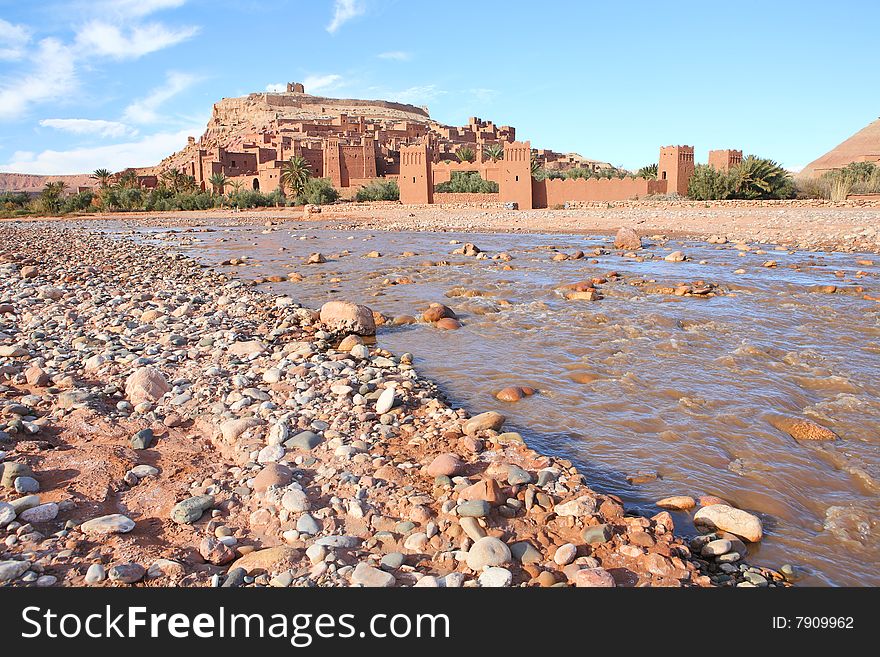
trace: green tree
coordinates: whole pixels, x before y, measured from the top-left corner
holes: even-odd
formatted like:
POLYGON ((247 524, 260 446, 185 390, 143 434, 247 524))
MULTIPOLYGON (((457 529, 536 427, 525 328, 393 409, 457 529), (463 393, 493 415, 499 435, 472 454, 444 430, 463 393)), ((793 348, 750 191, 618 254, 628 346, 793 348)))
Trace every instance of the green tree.
POLYGON ((658 164, 654 163, 646 166, 641 167, 636 173, 636 177, 649 179, 654 180, 658 177, 658 164))
POLYGON ((302 196, 307 183, 311 177, 311 171, 308 163, 302 156, 293 156, 281 166, 280 184, 285 191, 290 191, 291 195, 297 197, 302 196))
POLYGON ((689 182, 688 195, 693 200, 721 200, 732 198, 735 190, 735 181, 730 173, 716 169, 706 164, 697 164, 689 182))
POLYGON ((229 180, 227 176, 220 172, 218 172, 211 175, 209 179, 215 193, 222 195, 225 193, 225 187, 229 184, 229 180))
POLYGON ((320 205, 334 202, 339 198, 339 194, 328 178, 310 178, 305 183, 302 191, 297 198, 297 202, 301 204, 307 204, 320 205))
POLYGON ((108 169, 100 168, 95 170, 91 176, 91 178, 96 180, 101 188, 105 188, 109 186, 112 173, 108 169))
POLYGON ((393 180, 385 181, 373 181, 359 189, 356 194, 356 200, 359 202, 374 201, 394 201, 399 200, 400 190, 397 182, 393 180))
POLYGON ((57 213, 61 210, 64 192, 66 188, 66 184, 62 181, 47 182, 40 194, 40 200, 44 211, 48 213, 57 213))
POLYGON ((731 173, 734 183, 734 194, 736 198, 749 199, 776 199, 791 198, 794 194, 794 185, 790 175, 782 166, 770 159, 749 155, 743 159, 741 163, 732 169, 731 173))
POLYGON ((462 146, 456 151, 456 155, 460 162, 466 162, 470 163, 476 161, 476 154, 473 148, 466 146, 462 146))
POLYGON ((137 175, 133 170, 126 170, 120 177, 118 183, 118 187, 125 189, 135 189, 139 187, 137 175))
POLYGON ((174 169, 170 169, 163 171, 160 175, 160 183, 175 193, 179 192, 184 188, 186 176, 181 171, 174 169))
POLYGON ((504 148, 502 143, 493 143, 485 146, 484 151, 484 156, 494 162, 496 162, 503 159, 504 155, 504 148))

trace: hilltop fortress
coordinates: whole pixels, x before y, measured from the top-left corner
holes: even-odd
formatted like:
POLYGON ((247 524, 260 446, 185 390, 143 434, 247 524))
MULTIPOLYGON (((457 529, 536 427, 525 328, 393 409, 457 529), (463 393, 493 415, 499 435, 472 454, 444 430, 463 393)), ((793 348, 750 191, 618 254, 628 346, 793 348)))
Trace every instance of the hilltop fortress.
MULTIPOLYGON (((532 147, 530 141, 518 142, 515 128, 472 117, 464 127, 446 126, 430 118, 427 108, 380 100, 334 99, 306 94, 302 83, 289 83, 285 92, 254 93, 244 97, 223 99, 215 105, 205 133, 198 139, 191 137, 186 147, 153 167, 134 170, 142 187, 157 187, 164 171, 175 170, 192 177, 200 189, 211 189, 211 177, 220 173, 237 186, 271 193, 279 187, 283 163, 296 155, 306 160, 313 176, 328 178, 337 189, 352 191, 377 179, 398 180, 402 204, 435 203, 435 186, 451 179, 458 172, 474 172, 500 186, 497 194, 479 195, 522 209, 550 207, 576 201, 612 201, 675 193, 685 196, 694 167, 694 151, 692 146, 671 146, 660 149, 657 178, 620 177, 536 180, 531 174, 535 165, 550 171, 562 171, 576 167, 595 172, 615 168, 609 163, 532 147), (456 154, 465 146, 473 152, 472 161, 461 161, 456 154), (491 156, 485 151, 490 144, 502 147, 503 157, 491 156)), ((710 151, 709 165, 727 170, 742 161, 742 151, 710 151)), ((468 201, 460 194, 437 194, 437 201, 468 201)))
MULTIPOLYGON (((208 189, 211 175, 220 173, 253 189, 269 192, 278 187, 282 163, 295 155, 307 160, 313 176, 329 178, 338 189, 355 188, 377 178, 396 178, 400 173, 400 151, 404 146, 422 142, 428 143, 437 160, 456 160, 455 151, 468 145, 480 159, 486 145, 515 142, 515 129, 472 117, 464 127, 446 126, 430 118, 427 108, 381 100, 337 99, 308 95, 301 83, 288 83, 286 92, 255 93, 241 98, 226 98, 215 104, 206 131, 198 140, 192 136, 184 149, 166 158, 157 166, 135 170, 145 188, 155 186, 162 171, 175 169, 193 177, 201 188, 208 189)), ((543 149, 537 153, 542 165, 554 170, 578 166, 596 171, 613 167, 609 163, 585 159, 576 154, 563 154, 543 149)))

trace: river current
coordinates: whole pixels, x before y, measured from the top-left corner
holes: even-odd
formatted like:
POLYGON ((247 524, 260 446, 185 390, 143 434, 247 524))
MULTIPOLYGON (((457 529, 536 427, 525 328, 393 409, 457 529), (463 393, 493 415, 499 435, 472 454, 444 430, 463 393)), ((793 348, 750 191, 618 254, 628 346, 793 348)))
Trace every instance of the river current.
MULTIPOLYGON (((710 245, 703 242, 648 240, 639 260, 614 249, 608 236, 548 234, 471 234, 317 229, 308 225, 286 224, 279 226, 217 226, 173 229, 135 228, 136 238, 182 251, 204 263, 249 280, 297 271, 304 279, 262 285, 312 308, 334 298, 362 303, 389 316, 416 315, 433 301, 453 307, 464 326, 448 332, 423 323, 379 327, 379 344, 395 353, 413 352, 416 369, 439 384, 451 401, 474 412, 498 409, 535 450, 564 456, 579 466, 594 489, 616 494, 643 513, 657 512, 655 501, 671 495, 716 495, 762 516, 766 539, 750 549, 749 562, 778 568, 787 562, 801 568, 807 585, 880 585, 880 320, 880 303, 862 296, 880 294, 880 262, 872 255, 792 252, 770 245, 710 245), (772 424, 778 416, 810 419, 837 432, 840 441, 800 443, 772 424), (622 278, 600 286, 604 298, 596 301, 566 300, 555 288, 616 271, 622 278), (651 291, 700 280, 719 285, 722 295, 706 298, 651 291), (538 394, 510 404, 494 399, 495 392, 512 384, 538 388, 538 394), (485 259, 451 254, 460 244, 472 241, 489 256, 485 259), (581 250, 586 257, 554 262, 554 255, 581 250), (313 251, 325 255, 326 264, 303 264, 313 251), (689 260, 670 263, 663 258, 677 249, 689 260), (235 258, 247 258, 244 267, 219 264, 235 258), (834 294, 817 291, 816 286, 837 286, 834 294), (655 288, 632 284, 652 280, 655 288), (491 256, 509 253, 509 262, 491 256)), ((673 512, 679 533, 694 532, 689 512, 673 512)), ((132 226, 119 224, 111 231, 128 235, 132 226)))

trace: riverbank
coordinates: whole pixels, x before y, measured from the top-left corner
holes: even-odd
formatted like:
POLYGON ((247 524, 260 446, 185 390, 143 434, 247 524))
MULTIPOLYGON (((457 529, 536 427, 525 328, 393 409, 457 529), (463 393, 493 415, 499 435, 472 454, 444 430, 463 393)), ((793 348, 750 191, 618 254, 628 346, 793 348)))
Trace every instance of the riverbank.
POLYGON ((348 203, 324 206, 321 213, 304 215, 303 208, 260 208, 233 213, 228 210, 152 213, 147 212, 90 214, 58 221, 95 220, 136 221, 140 224, 156 226, 194 226, 217 222, 246 225, 271 221, 312 221, 318 226, 353 227, 375 230, 423 230, 428 231, 611 234, 624 225, 636 227, 642 234, 701 239, 718 234, 733 242, 773 243, 800 249, 880 253, 880 201, 849 201, 838 203, 827 201, 722 201, 712 202, 644 200, 589 204, 573 209, 516 211, 500 209, 491 204, 484 207, 465 205, 402 206, 396 203, 348 203))
MULTIPOLYGON (((147 585, 396 586, 636 586, 783 585, 783 575, 741 563, 747 546, 733 534, 707 534, 689 542, 675 536, 672 518, 666 511, 649 517, 628 514, 619 498, 592 490, 569 461, 536 453, 505 428, 503 415, 450 408, 435 385, 416 374, 410 355, 389 353, 371 339, 373 314, 352 305, 330 306, 320 315, 287 297, 265 292, 163 249, 54 225, 5 224, 0 229, 0 433, 3 468, 0 511, 3 538, 0 575, 10 585, 97 585, 143 583, 147 585)), ((731 531, 754 532, 758 519, 703 498, 700 513, 731 531)))

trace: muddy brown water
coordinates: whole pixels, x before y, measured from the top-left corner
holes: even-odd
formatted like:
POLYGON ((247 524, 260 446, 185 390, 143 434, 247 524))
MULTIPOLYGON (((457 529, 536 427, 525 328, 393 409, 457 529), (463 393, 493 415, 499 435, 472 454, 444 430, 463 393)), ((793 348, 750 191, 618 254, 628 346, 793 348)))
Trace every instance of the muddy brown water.
MULTIPOLYGON (((499 410, 536 451, 568 457, 580 467, 594 489, 620 495, 629 507, 647 515, 659 510, 653 502, 670 495, 717 495, 762 516, 766 535, 762 544, 750 547, 749 562, 774 567, 789 563, 803 569, 802 583, 812 585, 880 585, 880 529, 877 522, 880 463, 880 303, 863 299, 856 286, 880 296, 880 264, 858 264, 878 256, 781 251, 770 245, 751 245, 751 251, 696 242, 655 242, 643 252, 655 259, 638 262, 613 251, 607 236, 340 231, 287 224, 276 228, 234 226, 171 230, 135 227, 137 238, 178 249, 210 265, 248 279, 299 272, 305 280, 263 285, 312 308, 334 298, 356 301, 388 315, 417 315, 432 301, 449 305, 462 317, 463 328, 446 332, 425 324, 379 328, 379 344, 395 353, 413 352, 417 369, 440 385, 450 400, 475 412, 499 410), (778 415, 809 418, 833 429, 842 438, 835 442, 799 443, 770 423, 778 415), (648 294, 630 282, 644 278, 667 286, 704 279, 728 290, 723 296, 701 298, 648 294), (604 275, 612 270, 624 279, 601 287, 606 298, 593 302, 564 300, 555 287, 604 275), (510 262, 453 255, 453 240, 475 243, 490 256, 503 252, 513 256, 510 262), (515 403, 498 402, 493 394, 509 385, 532 385, 540 393, 515 403), (585 259, 553 262, 555 251, 585 251, 585 259), (672 250, 682 250, 691 260, 675 264, 661 259, 672 250), (327 264, 302 264, 312 251, 325 254, 327 264), (247 257, 247 266, 221 267, 222 260, 247 257), (837 285, 834 295, 809 290, 814 285, 837 285), (570 375, 585 371, 594 381, 577 384, 570 375), (628 483, 635 474, 657 475, 643 483, 628 483), (425 261, 448 261, 448 266, 425 266, 425 261), (388 284, 406 276, 411 284, 388 284), (611 252, 592 256, 597 247, 611 252), (775 259, 776 269, 761 265, 775 259)), ((678 533, 695 534, 690 513, 674 513, 678 533)), ((132 225, 118 225, 120 235, 130 232, 132 225)))

